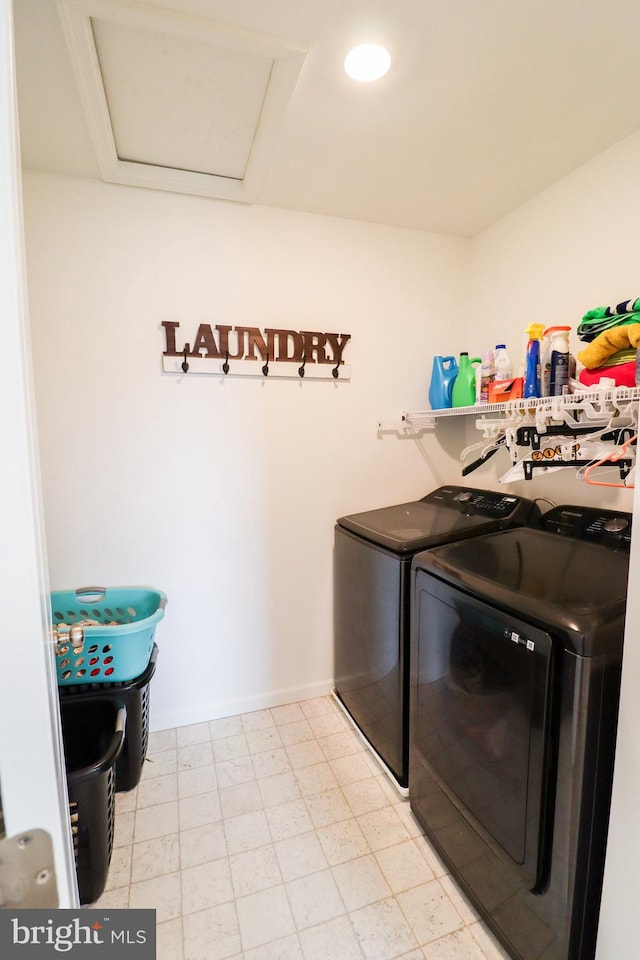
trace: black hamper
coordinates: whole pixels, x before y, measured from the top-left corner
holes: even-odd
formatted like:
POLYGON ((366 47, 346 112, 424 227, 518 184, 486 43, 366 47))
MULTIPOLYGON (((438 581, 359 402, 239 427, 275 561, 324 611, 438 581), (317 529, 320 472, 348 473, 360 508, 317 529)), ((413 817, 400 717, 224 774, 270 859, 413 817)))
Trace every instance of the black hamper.
POLYGON ((58 688, 61 705, 67 702, 91 702, 97 698, 111 700, 126 707, 127 714, 126 733, 122 750, 116 762, 115 785, 116 792, 129 791, 138 785, 147 751, 149 734, 150 683, 155 671, 159 647, 154 643, 149 663, 146 670, 138 677, 128 682, 74 685, 58 688))
POLYGON ((113 846, 114 816, 115 764, 123 745, 125 732, 126 708, 112 699, 94 699, 88 700, 65 699, 61 703, 61 711, 69 800, 69 807, 79 892, 81 904, 93 903, 100 897, 105 887, 113 846))

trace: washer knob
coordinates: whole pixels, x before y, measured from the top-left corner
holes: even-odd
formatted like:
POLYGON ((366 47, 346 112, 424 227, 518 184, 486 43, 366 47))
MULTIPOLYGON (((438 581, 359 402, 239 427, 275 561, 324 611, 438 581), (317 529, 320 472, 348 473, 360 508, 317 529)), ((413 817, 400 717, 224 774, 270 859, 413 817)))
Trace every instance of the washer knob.
POLYGON ((604 525, 604 532, 615 535, 620 534, 629 526, 629 522, 627 519, 620 517, 615 517, 606 521, 604 525))
POLYGON ((472 499, 473 494, 469 491, 463 491, 458 495, 457 500, 462 503, 465 503, 472 499))

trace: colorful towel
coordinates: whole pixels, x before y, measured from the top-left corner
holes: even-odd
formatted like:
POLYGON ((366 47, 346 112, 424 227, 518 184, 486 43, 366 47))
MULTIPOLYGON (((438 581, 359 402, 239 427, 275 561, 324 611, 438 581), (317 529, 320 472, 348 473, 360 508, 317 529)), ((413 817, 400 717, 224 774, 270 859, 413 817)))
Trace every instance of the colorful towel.
POLYGON ((597 386, 601 377, 613 378, 616 386, 620 386, 635 387, 636 361, 623 364, 603 367, 590 370, 586 368, 581 371, 579 375, 579 381, 585 386, 597 386))
POLYGON ((608 367, 637 361, 637 350, 630 347, 621 350, 609 357, 606 362, 608 367))
POLYGON ((640 297, 633 300, 624 301, 614 306, 598 307, 587 312, 583 317, 577 329, 578 336, 582 341, 590 342, 603 332, 617 326, 640 322, 640 297))
POLYGON ((603 367, 610 357, 622 350, 632 348, 637 348, 640 343, 640 321, 622 326, 614 327, 601 333, 596 339, 577 355, 577 359, 588 369, 603 367))

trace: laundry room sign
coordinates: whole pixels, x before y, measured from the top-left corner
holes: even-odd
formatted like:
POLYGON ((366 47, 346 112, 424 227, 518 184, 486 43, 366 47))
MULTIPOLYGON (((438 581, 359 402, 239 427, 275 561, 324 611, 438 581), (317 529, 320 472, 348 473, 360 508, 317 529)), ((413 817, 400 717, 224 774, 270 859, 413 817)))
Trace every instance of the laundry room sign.
POLYGON ((163 352, 163 371, 171 373, 206 373, 220 375, 265 376, 344 380, 350 379, 351 372, 342 357, 351 338, 351 334, 300 330, 282 328, 200 324, 189 341, 185 340, 177 321, 162 321, 166 348, 163 352))

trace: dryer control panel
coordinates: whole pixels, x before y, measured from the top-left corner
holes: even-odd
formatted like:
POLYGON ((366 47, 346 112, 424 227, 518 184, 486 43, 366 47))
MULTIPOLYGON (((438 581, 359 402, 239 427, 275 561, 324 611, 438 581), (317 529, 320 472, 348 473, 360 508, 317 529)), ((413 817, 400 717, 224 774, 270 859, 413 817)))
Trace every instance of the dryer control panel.
POLYGON ((562 505, 554 508, 541 516, 539 524, 543 530, 563 536, 593 542, 616 549, 629 551, 631 541, 632 513, 604 510, 577 505, 562 505))
POLYGON ((424 497, 422 502, 458 510, 462 513, 470 516, 475 515, 500 520, 510 518, 526 523, 530 512, 539 510, 531 501, 517 496, 481 489, 448 485, 439 488, 424 497))

